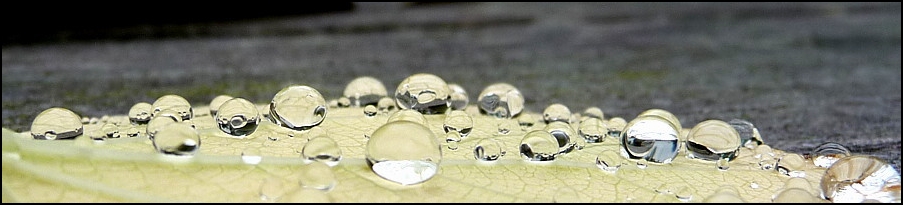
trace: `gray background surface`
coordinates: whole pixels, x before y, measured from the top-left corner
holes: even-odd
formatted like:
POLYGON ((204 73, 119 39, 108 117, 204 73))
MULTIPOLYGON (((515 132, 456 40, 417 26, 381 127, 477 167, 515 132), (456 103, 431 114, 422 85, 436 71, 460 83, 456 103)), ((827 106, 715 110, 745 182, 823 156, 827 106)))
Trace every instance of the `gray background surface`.
POLYGON ((830 140, 849 146, 854 153, 874 155, 889 161, 899 171, 901 136, 901 24, 900 3, 673 3, 476 3, 427 5, 359 3, 353 11, 293 17, 155 27, 144 26, 114 30, 113 34, 131 37, 126 40, 67 41, 41 44, 4 45, 2 49, 2 83, 3 126, 21 132, 29 129, 32 119, 42 110, 56 106, 68 108, 83 116, 124 115, 135 102, 151 102, 167 93, 181 95, 195 105, 207 104, 215 95, 226 94, 266 104, 280 88, 296 83, 314 87, 329 99, 340 97, 345 85, 359 75, 379 78, 391 92, 406 75, 429 72, 466 88, 473 103, 484 86, 503 81, 518 87, 525 96, 528 111, 538 112, 551 103, 562 103, 577 113, 592 105, 602 109, 607 117, 620 116, 629 120, 645 109, 660 108, 673 112, 687 128, 707 119, 745 119, 758 126, 767 144, 779 149, 802 153, 830 140))

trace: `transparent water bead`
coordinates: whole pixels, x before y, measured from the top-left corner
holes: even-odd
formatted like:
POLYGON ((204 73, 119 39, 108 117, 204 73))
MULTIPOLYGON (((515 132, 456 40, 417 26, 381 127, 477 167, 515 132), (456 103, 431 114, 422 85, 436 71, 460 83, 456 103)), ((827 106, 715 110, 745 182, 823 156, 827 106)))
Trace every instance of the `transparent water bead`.
POLYGON ((136 125, 140 125, 147 124, 151 118, 151 114, 153 107, 151 104, 144 102, 139 102, 131 107, 128 114, 131 124, 136 125))
POLYGON ((496 124, 497 129, 497 133, 500 135, 507 135, 511 130, 510 125, 506 122, 508 121, 498 121, 496 124))
POLYGON ((782 174, 787 175, 793 177, 805 177, 805 170, 807 162, 801 155, 793 153, 789 153, 791 154, 786 154, 782 156, 776 165, 776 170, 782 174))
POLYGON ((101 128, 101 130, 104 134, 103 138, 120 138, 120 130, 119 126, 112 123, 105 123, 101 128))
POLYGON ((187 124, 181 123, 174 123, 167 126, 154 135, 152 142, 154 147, 159 153, 171 155, 177 155, 184 156, 182 155, 192 156, 196 154, 201 144, 200 138, 196 130, 187 124))
POLYGON ((604 150, 596 157, 595 162, 597 167, 603 170, 611 173, 615 173, 621 166, 624 162, 622 157, 616 152, 612 150, 604 150))
POLYGON ((579 135, 582 136, 585 142, 594 143, 598 143, 603 142, 608 135, 608 128, 602 120, 598 118, 591 117, 587 118, 580 123, 580 127, 578 130, 579 135))
POLYGON ((471 132, 474 126, 472 117, 464 111, 458 110, 453 110, 447 114, 443 127, 445 132, 447 133, 451 131, 456 131, 460 134, 462 138, 467 137, 471 132))
POLYGON ((522 131, 526 131, 531 128, 535 125, 535 123, 539 122, 539 118, 537 118, 534 114, 526 113, 522 113, 515 118, 518 120, 518 123, 521 128, 522 131))
POLYGON ((602 110, 600 108, 596 107, 590 107, 583 111, 583 116, 586 117, 593 118, 597 118, 601 120, 604 120, 604 114, 602 110))
POLYGON ((365 116, 370 117, 372 117, 376 115, 378 111, 378 109, 373 105, 366 105, 363 110, 365 116))
POLYGON ((487 86, 480 94, 478 100, 481 113, 500 118, 511 118, 520 114, 524 107, 524 98, 520 91, 512 85, 505 83, 498 83, 487 86))
POLYGON ((152 104, 153 110, 153 117, 155 117, 161 112, 167 110, 171 110, 178 114, 181 118, 181 120, 188 120, 193 118, 193 109, 188 101, 184 98, 180 96, 176 95, 166 95, 159 98, 152 104))
POLYGON ((532 161, 550 161, 554 160, 559 152, 559 140, 546 131, 540 130, 536 130, 528 133, 522 138, 519 148, 520 154, 525 160, 532 161))
POLYGON ((647 115, 638 117, 630 122, 622 133, 621 141, 621 153, 624 157, 635 160, 644 159, 650 162, 661 163, 670 163, 677 155, 679 150, 678 137, 678 131, 673 125, 665 119, 657 116, 647 115))
POLYGON ((876 157, 855 155, 840 159, 827 169, 822 179, 820 184, 823 196, 835 203, 856 203, 868 200, 873 200, 884 203, 900 203, 901 199, 900 188, 901 185, 899 172, 884 161, 876 157))
POLYGON ((336 141, 326 135, 319 135, 317 136, 313 136, 303 147, 301 152, 304 159, 311 161, 318 161, 330 166, 336 166, 342 158, 342 152, 336 141))
POLYGON ((469 102, 469 98, 465 89, 459 85, 457 84, 449 84, 448 86, 450 90, 451 94, 450 95, 450 106, 452 110, 464 110, 468 104, 469 102))
MULTIPOLYGON (((648 109, 648 110, 641 112, 637 117, 649 115, 653 116, 657 116, 662 118, 668 121, 675 129, 679 134, 681 129, 683 129, 683 125, 680 124, 680 119, 679 121, 675 115, 670 112, 666 110, 658 109, 648 109)), ((686 139, 681 139, 681 141, 684 141, 688 139, 686 139)))
POLYGON ((380 113, 387 114, 391 111, 395 110, 396 105, 395 101, 391 98, 387 97, 383 97, 378 101, 377 106, 378 109, 380 113))
POLYGON ((380 177, 402 185, 408 185, 421 183, 430 179, 437 173, 439 168, 438 164, 442 157, 441 147, 432 131, 422 124, 409 121, 401 120, 386 123, 374 131, 367 143, 366 152, 366 159, 372 171, 380 177))
POLYGON ((242 150, 241 157, 243 163, 251 165, 255 165, 259 164, 262 160, 263 158, 260 152, 259 148, 253 147, 249 147, 242 150))
POLYGON ((833 163, 842 158, 853 155, 848 148, 841 144, 833 142, 826 142, 816 147, 809 155, 810 160, 812 161, 815 166, 826 168, 830 167, 833 163))
POLYGON ((43 111, 36 116, 31 126, 31 134, 34 139, 43 140, 73 139, 83 134, 84 130, 83 124, 81 122, 81 117, 70 110, 64 108, 54 107, 43 111))
POLYGON ((219 95, 215 97, 214 97, 209 104, 209 109, 211 117, 212 116, 216 116, 217 112, 218 111, 220 106, 227 101, 233 99, 234 97, 227 95, 219 95))
POLYGON ((554 121, 549 124, 547 124, 544 130, 553 136, 557 143, 558 148, 560 153, 568 153, 573 151, 577 149, 581 149, 583 148, 578 146, 578 141, 583 141, 582 139, 578 139, 577 133, 565 122, 558 121, 554 121))
POLYGON ((409 76, 400 83, 395 93, 395 98, 399 108, 404 109, 412 109, 424 114, 438 114, 445 113, 449 106, 450 101, 450 92, 447 83, 439 77, 431 74, 421 73, 409 76))
POLYGON ((336 186, 337 182, 335 173, 331 169, 330 165, 324 163, 318 162, 315 162, 304 165, 298 171, 300 175, 299 180, 299 185, 304 188, 328 191, 332 190, 336 186))
POLYGON ((337 107, 343 107, 341 108, 350 107, 351 105, 351 100, 349 98, 345 97, 340 97, 337 101, 337 107))
POLYGON ((383 83, 377 79, 369 76, 363 76, 355 79, 348 83, 343 93, 344 97, 349 99, 349 103, 357 107, 363 107, 367 105, 376 105, 381 98, 388 96, 387 91, 383 83))
POLYGON ((607 121, 606 120, 607 127, 608 125, 609 136, 616 138, 620 138, 622 132, 627 125, 627 121, 620 117, 614 117, 607 121))
POLYGON ((505 154, 502 148, 501 143, 494 139, 488 138, 479 140, 473 150, 475 159, 483 161, 495 161, 499 159, 499 158, 505 154))
POLYGON ((545 123, 549 123, 557 121, 561 122, 570 123, 571 113, 569 109, 565 105, 556 103, 548 106, 543 112, 543 119, 545 123))
POLYGON ((285 88, 278 92, 272 99, 270 107, 270 117, 272 122, 287 128, 302 131, 318 125, 324 120, 327 114, 327 109, 325 100, 322 96, 316 89, 302 85, 294 85, 285 88))
POLYGON ((445 142, 448 149, 453 151, 458 149, 458 145, 462 138, 461 134, 456 131, 453 130, 446 133, 445 142))
POLYGON ((755 148, 756 146, 764 144, 764 142, 757 128, 751 123, 747 121, 739 119, 733 119, 728 122, 737 132, 740 136, 741 140, 741 145, 748 148, 755 148))
POLYGON ((149 138, 149 139, 153 139, 156 133, 163 129, 165 127, 169 125, 174 123, 178 123, 182 122, 180 118, 176 117, 164 116, 156 116, 158 117, 153 117, 147 125, 146 128, 146 132, 149 138))
POLYGON ((387 122, 402 121, 409 121, 424 125, 427 125, 428 123, 427 119, 421 113, 414 110, 413 110, 407 109, 409 110, 401 110, 391 115, 387 120, 387 122))
POLYGON ((219 110, 215 116, 216 121, 220 130, 227 134, 242 137, 252 134, 258 127, 260 120, 260 115, 258 110, 253 103, 243 98, 234 98, 225 102, 220 106, 219 110))
POLYGON ((689 131, 686 146, 689 152, 688 157, 691 158, 712 161, 718 161, 721 159, 733 160, 737 155, 741 141, 739 135, 733 127, 727 123, 719 120, 707 120, 697 124, 689 131))

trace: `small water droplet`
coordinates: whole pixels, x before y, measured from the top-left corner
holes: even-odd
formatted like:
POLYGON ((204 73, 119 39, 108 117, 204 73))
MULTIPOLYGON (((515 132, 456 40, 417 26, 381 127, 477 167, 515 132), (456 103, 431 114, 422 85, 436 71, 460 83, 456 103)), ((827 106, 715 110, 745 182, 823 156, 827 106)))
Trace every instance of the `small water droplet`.
MULTIPOLYGON (((104 134, 103 138, 120 138, 120 130, 118 126, 114 124, 110 123, 105 123, 101 128, 101 129, 104 134)), ((101 139, 94 139, 97 140, 103 140, 101 139)))
POLYGON ((441 147, 437 141, 435 136, 431 130, 422 124, 403 120, 386 123, 374 131, 367 143, 366 152, 366 156, 368 164, 373 172, 379 176, 390 181, 404 185, 416 184, 421 183, 431 178, 437 173, 439 168, 438 164, 442 157, 441 147))
POLYGON ((717 189, 715 193, 707 197, 706 196, 702 203, 745 203, 745 201, 741 198, 739 193, 734 187, 730 186, 722 186, 717 189))
POLYGON ((449 106, 450 92, 447 83, 439 77, 431 74, 421 73, 409 76, 400 83, 395 93, 395 99, 400 109, 412 109, 424 114, 438 114, 445 113, 449 106))
POLYGON ((840 159, 848 156, 852 156, 851 152, 848 148, 841 144, 833 142, 827 142, 818 146, 814 149, 810 155, 813 164, 819 167, 828 168, 835 162, 840 159))
POLYGON ((689 152, 688 158, 705 160, 710 161, 715 161, 722 164, 722 159, 726 159, 725 166, 727 161, 732 160, 736 157, 740 146, 740 138, 736 130, 727 123, 719 120, 707 120, 697 124, 689 131, 686 143, 686 147, 689 152))
POLYGON ((152 141, 154 146, 157 151, 164 154, 173 155, 188 156, 195 155, 199 148, 201 143, 200 138, 196 130, 189 125, 181 123, 174 123, 168 125, 154 135, 154 137, 152 141))
POLYGON ((818 198, 807 191, 802 189, 796 188, 791 188, 787 189, 783 189, 777 192, 772 198, 772 202, 777 203, 817 203, 821 201, 818 198))
POLYGON ((330 166, 336 166, 342 158, 342 152, 340 148, 336 142, 331 138, 325 135, 321 135, 319 136, 314 136, 306 143, 302 149, 302 155, 306 160, 317 161, 324 163, 330 166))
POLYGON ((452 110, 464 110, 468 104, 469 103, 469 99, 467 93, 464 89, 464 88, 459 85, 455 84, 449 84, 448 86, 451 92, 450 97, 450 105, 452 110))
POLYGON ((136 104, 131 107, 128 114, 130 122, 135 125, 141 125, 146 124, 150 121, 151 117, 151 112, 153 108, 151 104, 145 102, 141 102, 136 104))
POLYGON ((225 102, 220 106, 219 110, 215 116, 216 121, 221 131, 232 136, 244 137, 255 132, 259 124, 260 118, 259 112, 254 104, 247 100, 242 98, 233 98, 225 102))
POLYGON ((501 135, 507 135, 511 130, 509 124, 505 121, 499 121, 497 124, 497 133, 501 135))
POLYGON ((319 162, 315 162, 302 166, 299 171, 300 175, 299 180, 299 184, 304 188, 310 189, 314 189, 326 191, 330 191, 336 186, 337 182, 336 177, 329 165, 319 162))
POLYGON ((535 130, 537 131, 532 131, 526 134, 521 141, 520 146, 520 154, 525 160, 532 161, 550 161, 554 160, 559 152, 559 140, 558 140, 548 132, 541 130, 535 130))
POLYGON ((780 158, 776 165, 776 169, 782 174, 787 175, 792 177, 796 177, 805 176, 805 168, 807 163, 802 156, 798 154, 791 153, 785 155, 780 158))
POLYGON ((733 119, 728 122, 738 133, 740 137, 741 141, 741 145, 748 148, 753 149, 757 146, 764 144, 764 142, 757 129, 753 124, 747 121, 739 119, 733 119))
POLYGON ((599 143, 603 142, 608 134, 608 128, 602 120, 598 118, 591 117, 587 118, 580 123, 580 127, 578 131, 579 135, 582 136, 585 142, 594 143, 599 143))
POLYGON ((270 202, 274 202, 280 199, 286 192, 289 184, 283 180, 275 177, 271 177, 264 180, 261 185, 259 191, 259 196, 261 201, 270 202))
POLYGON ((271 121, 281 126, 300 131, 306 130, 318 125, 324 120, 327 114, 327 110, 325 101, 321 94, 315 89, 307 86, 299 85, 293 85, 285 88, 278 92, 272 99, 270 113, 271 121))
POLYGON ((544 130, 552 135, 556 139, 559 149, 559 153, 568 153, 578 149, 578 141, 583 141, 582 139, 578 139, 575 131, 566 122, 556 121, 552 121, 551 123, 547 124, 544 130))
POLYGON ((339 97, 337 101, 337 106, 341 108, 351 107, 351 100, 349 98, 345 97, 339 97))
POLYGON ((242 151, 241 156, 242 161, 246 164, 254 165, 258 164, 262 161, 262 157, 259 152, 260 151, 255 148, 246 148, 246 149, 242 151))
POLYGON ((521 128, 522 131, 526 131, 533 127, 539 120, 535 115, 528 113, 522 113, 515 118, 518 120, 518 123, 521 128))
POLYGON ((639 169, 643 169, 647 168, 649 163, 648 162, 646 159, 639 159, 638 161, 637 159, 636 165, 639 169))
POLYGON ((504 155, 502 148, 501 143, 494 139, 487 138, 485 139, 481 139, 476 145, 474 149, 474 158, 478 160, 485 161, 497 161, 500 157, 504 155))
POLYGON ((370 117, 372 117, 376 115, 378 111, 378 109, 373 105, 366 105, 363 110, 365 116, 370 117))
POLYGON ((343 93, 345 98, 349 99, 349 104, 358 107, 363 107, 367 105, 376 105, 381 98, 388 96, 387 91, 383 83, 377 79, 369 76, 362 76, 364 77, 359 77, 351 81, 346 87, 343 93))
POLYGON ((189 102, 184 98, 180 96, 176 95, 166 95, 157 99, 152 105, 153 108, 152 113, 152 117, 156 117, 161 111, 170 110, 174 111, 181 119, 179 120, 190 120, 193 116, 193 110, 189 102))
POLYGON ((511 118, 520 114, 524 107, 524 98, 520 91, 512 85, 505 83, 498 83, 487 86, 480 94, 478 100, 481 113, 500 118, 511 118))
POLYGON ((721 158, 716 161, 716 165, 717 169, 723 171, 727 171, 730 167, 730 159, 726 158, 721 158))
POLYGON ((401 110, 392 114, 388 119, 387 122, 404 121, 408 121, 413 122, 424 125, 427 125, 428 123, 427 119, 419 112, 413 110, 407 109, 409 110, 401 110))
POLYGON ((453 151, 458 149, 458 144, 461 140, 461 134, 460 134, 456 131, 453 130, 446 133, 446 140, 445 138, 447 148, 453 151))
POLYGON ((63 108, 55 107, 44 110, 36 116, 31 126, 31 134, 34 139, 44 140, 73 139, 83 134, 84 130, 83 124, 81 122, 81 117, 70 110, 63 108))
POLYGON ((757 184, 759 183, 753 182, 752 182, 749 184, 750 188, 754 189, 758 189, 761 187, 757 184))
POLYGON ((609 130, 609 136, 615 138, 620 139, 621 135, 622 132, 627 125, 627 123, 623 118, 617 117, 615 117, 606 122, 609 130))
POLYGON ((444 124, 444 131, 447 133, 451 131, 456 131, 460 134, 462 138, 467 137, 473 129, 473 120, 471 116, 465 112, 460 110, 454 110, 447 113, 444 124))
POLYGON ((584 109, 583 115, 586 117, 592 118, 596 118, 600 120, 604 120, 604 114, 602 110, 600 108, 596 107, 590 107, 585 110, 584 109))
POLYGON ((328 107, 331 108, 337 108, 339 107, 339 103, 337 99, 333 99, 333 100, 328 101, 328 107))
POLYGON ((220 95, 215 97, 214 97, 209 104, 209 109, 211 117, 212 116, 216 116, 219 109, 221 105, 227 101, 233 99, 234 97, 227 95, 220 95))
POLYGON ((637 117, 628 124, 623 132, 620 142, 623 156, 627 158, 632 159, 644 159, 651 162, 668 164, 677 156, 679 150, 678 137, 678 130, 670 123, 667 120, 660 117, 649 115, 637 117))
POLYGON ((382 97, 378 102, 377 107, 380 112, 380 113, 387 114, 391 111, 395 109, 396 105, 395 100, 389 97, 382 97))
POLYGON ((835 203, 856 203, 868 200, 874 200, 884 203, 899 203, 901 199, 900 194, 901 181, 900 174, 889 164, 877 157, 871 156, 854 155, 840 159, 827 169, 821 181, 822 195, 823 196, 835 203))
POLYGON ((618 153, 612 150, 605 150, 600 153, 596 158, 596 163, 597 167, 601 169, 610 173, 616 173, 623 163, 623 158, 620 157, 618 153))
POLYGON ((570 121, 571 113, 569 109, 565 105, 556 103, 548 106, 543 112, 543 119, 546 124, 557 121, 567 123, 570 121))
POLYGON ((690 186, 681 186, 676 189, 675 189, 674 193, 678 200, 682 202, 688 202, 693 199, 693 195, 696 191, 695 189, 690 186))

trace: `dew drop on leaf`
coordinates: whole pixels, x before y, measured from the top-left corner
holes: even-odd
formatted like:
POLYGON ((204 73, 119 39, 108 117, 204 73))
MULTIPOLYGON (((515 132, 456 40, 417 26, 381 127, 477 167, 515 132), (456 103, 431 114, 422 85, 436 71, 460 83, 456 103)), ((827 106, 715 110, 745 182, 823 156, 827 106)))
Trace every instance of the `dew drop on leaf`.
POLYGON ((547 124, 544 130, 553 136, 556 141, 558 145, 559 153, 568 153, 578 149, 577 145, 579 141, 583 141, 582 137, 578 138, 577 133, 572 129, 568 123, 559 121, 552 121, 551 123, 547 124))
POLYGON ((678 139, 678 131, 673 125, 663 118, 646 114, 645 116, 640 116, 630 122, 623 132, 621 140, 621 152, 624 157, 635 160, 640 159, 644 159, 650 162, 668 164, 677 156, 679 150, 678 139))
POLYGON ((417 184, 429 180, 437 173, 439 168, 438 164, 442 157, 441 148, 432 131, 422 124, 409 121, 401 120, 384 124, 374 131, 367 143, 366 152, 366 158, 371 170, 379 176, 390 181, 404 185, 417 184))
POLYGON ((457 84, 448 84, 449 89, 451 93, 450 96, 450 106, 452 110, 464 110, 468 104, 469 102, 469 98, 466 91, 464 88, 457 84))
POLYGON ((495 161, 499 159, 503 154, 502 148, 501 144, 497 140, 489 138, 479 140, 474 148, 474 158, 478 160, 485 161, 495 161))
POLYGON ((439 77, 431 74, 421 73, 409 76, 399 84, 395 93, 395 99, 400 109, 412 109, 424 114, 438 114, 445 113, 449 106, 450 92, 447 83, 439 77))
POLYGON ((181 119, 179 120, 190 120, 193 116, 193 110, 189 102, 184 98, 180 96, 176 95, 165 95, 157 99, 152 105, 153 109, 152 112, 154 117, 158 116, 160 112, 167 110, 171 110, 175 112, 181 119))
POLYGON ((284 88, 273 97, 270 107, 270 114, 271 122, 282 126, 288 128, 301 131, 309 129, 320 124, 325 118, 327 114, 327 109, 325 101, 321 94, 316 89, 303 85, 295 85, 284 88))
POLYGON ((144 102, 139 102, 131 107, 128 114, 130 122, 135 125, 140 125, 147 124, 151 118, 151 114, 153 107, 151 104, 144 102))
POLYGON ((36 116, 31 126, 31 134, 34 139, 45 140, 72 139, 83 134, 84 128, 80 117, 70 110, 63 108, 55 107, 44 110, 36 116))
POLYGON ((387 114, 391 111, 395 110, 396 104, 394 100, 392 98, 388 97, 383 97, 378 101, 377 105, 377 109, 378 109, 380 113, 387 114))
POLYGON ((598 155, 595 160, 596 166, 602 170, 611 173, 616 173, 623 163, 623 158, 616 152, 612 150, 605 150, 598 155))
POLYGON ((173 123, 162 128, 159 132, 155 134, 152 141, 155 148, 159 153, 170 155, 187 156, 192 156, 196 154, 201 144, 200 138, 196 130, 187 124, 181 123, 173 123))
POLYGON ((557 121, 566 123, 570 122, 571 115, 571 111, 565 105, 556 103, 551 105, 547 106, 543 112, 543 119, 546 124, 557 121))
POLYGON ((524 102, 524 97, 518 89, 511 85, 506 83, 498 83, 487 86, 481 93, 478 98, 479 106, 482 113, 500 118, 511 118, 521 113, 525 107, 524 102))
POLYGON ((337 143, 333 139, 329 137, 324 135, 318 136, 311 136, 312 138, 306 143, 302 149, 302 155, 306 160, 322 162, 323 163, 330 166, 336 166, 342 158, 342 152, 337 143))
POLYGON ((246 99, 240 98, 233 98, 223 103, 220 107, 216 115, 214 115, 219 128, 224 133, 239 137, 244 137, 251 134, 256 131, 260 121, 260 115, 255 105, 246 99))
POLYGON ((447 133, 451 131, 456 131, 462 136, 459 136, 463 138, 469 135, 472 130, 474 125, 473 120, 471 116, 465 112, 460 110, 455 110, 448 112, 444 122, 443 130, 447 133))
POLYGON ((591 117, 587 118, 581 122, 579 127, 578 134, 583 137, 583 141, 591 143, 600 143, 604 141, 608 134, 608 128, 602 120, 598 118, 591 117))
POLYGON ((221 95, 214 97, 209 104, 209 109, 211 117, 212 116, 216 116, 217 112, 222 104, 229 100, 230 100, 235 97, 233 97, 228 95, 221 95))
POLYGON ((521 156, 526 160, 531 161, 550 161, 554 160, 559 152, 559 141, 548 132, 541 130, 537 130, 527 133, 521 141, 519 148, 521 156))
POLYGON ((349 104, 358 107, 363 107, 367 105, 376 105, 381 98, 387 96, 387 91, 383 83, 377 79, 369 76, 355 78, 355 79, 348 83, 342 95, 349 100, 349 104))

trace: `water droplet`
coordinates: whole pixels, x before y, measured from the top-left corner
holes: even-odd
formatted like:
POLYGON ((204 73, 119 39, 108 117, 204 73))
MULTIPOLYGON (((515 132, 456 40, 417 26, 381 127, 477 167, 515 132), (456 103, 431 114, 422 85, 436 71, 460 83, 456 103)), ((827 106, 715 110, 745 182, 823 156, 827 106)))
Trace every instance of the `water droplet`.
POLYGON ((90 118, 86 117, 82 117, 81 122, 82 120, 82 124, 89 124, 90 122, 90 118))
MULTIPOLYGON (((104 134, 103 138, 120 138, 120 130, 118 126, 114 124, 110 123, 105 123, 101 128, 101 129, 104 134)), ((94 139, 97 140, 103 140, 101 139, 94 139)))
POLYGON ((693 195, 696 191, 695 189, 690 186, 681 186, 674 190, 674 193, 678 200, 682 202, 688 202, 693 199, 693 195))
POLYGON ((152 142, 156 150, 161 153, 171 155, 194 155, 200 147, 200 138, 196 130, 189 125, 181 123, 174 123, 168 125, 154 135, 152 142))
POLYGON ((437 141, 435 136, 431 130, 422 124, 403 120, 399 121, 394 121, 383 125, 374 131, 367 143, 366 154, 367 161, 374 173, 387 180, 404 185, 416 184, 421 183, 431 178, 437 173, 439 168, 438 164, 442 157, 441 147, 437 141))
MULTIPOLYGON (((681 123, 675 115, 665 110, 659 109, 649 109, 639 114, 638 117, 643 116, 658 116, 668 121, 678 132, 683 128, 681 123)), ((681 139, 683 140, 681 141, 685 140, 687 139, 681 139)))
POLYGON ((242 151, 241 156, 242 161, 246 164, 254 165, 259 164, 262 160, 263 157, 259 154, 259 150, 255 148, 246 148, 246 149, 242 151))
POLYGON ((521 128, 522 131, 526 131, 533 127, 539 120, 535 115, 528 113, 522 113, 515 118, 518 120, 518 123, 521 128))
POLYGON ((853 155, 852 154, 849 149, 841 144, 833 142, 826 142, 816 147, 810 155, 811 159, 815 166, 826 168, 830 167, 833 163, 842 158, 853 155))
POLYGON ((764 145, 757 146, 754 150, 755 153, 754 158, 760 159, 767 158, 773 158, 775 155, 773 149, 768 145, 762 144, 764 145))
POLYGON ((763 157, 763 158, 759 160, 758 164, 760 169, 763 170, 771 170, 775 168, 777 163, 777 161, 775 158, 771 157, 763 157))
POLYGON ((293 85, 285 88, 278 92, 272 99, 270 113, 271 121, 284 127, 301 131, 306 130, 318 125, 325 119, 327 112, 325 101, 321 94, 315 89, 307 86, 299 85, 293 85))
POLYGON ((351 100, 349 98, 345 97, 340 97, 337 101, 337 106, 340 107, 344 108, 352 106, 351 105, 351 100))
POLYGON ((678 137, 678 130, 670 123, 667 120, 657 116, 646 115, 637 117, 628 124, 623 132, 621 140, 621 152, 624 157, 631 159, 644 159, 651 162, 669 164, 677 155, 679 150, 678 137))
POLYGON ((473 120, 471 116, 465 112, 460 110, 453 110, 447 113, 444 124, 444 131, 447 133, 451 131, 456 131, 460 134, 462 138, 467 137, 471 132, 473 128, 473 120))
POLYGON ((377 107, 380 112, 384 114, 388 114, 390 111, 394 110, 396 105, 395 101, 391 98, 387 97, 382 97, 378 102, 377 107))
POLYGON ((520 91, 510 84, 504 83, 497 83, 488 86, 482 91, 478 98, 479 106, 482 113, 500 118, 511 118, 520 114, 524 107, 524 98, 520 91))
POLYGON ((420 124, 425 125, 429 124, 427 120, 421 113, 414 110, 401 110, 397 112, 396 112, 389 117, 387 121, 388 122, 403 121, 407 121, 414 122, 420 124))
POLYGON ((730 159, 726 158, 721 158, 716 161, 716 167, 719 169, 717 170, 726 171, 730 168, 730 159))
POLYGON ((446 133, 446 140, 445 138, 446 144, 448 149, 453 151, 458 149, 458 144, 461 140, 461 134, 460 134, 456 131, 453 130, 446 133))
POLYGON ((508 125, 507 121, 498 121, 497 126, 497 133, 501 135, 507 135, 510 131, 511 130, 509 124, 508 125))
POLYGON ((283 180, 275 177, 271 177, 264 180, 259 190, 259 196, 262 201, 269 202, 274 202, 278 200, 286 193, 288 189, 287 189, 289 184, 283 180))
POLYGON ((578 141, 582 141, 581 139, 577 139, 577 135, 575 131, 566 122, 556 121, 552 121, 551 123, 547 124, 544 130, 552 135, 556 139, 559 150, 559 153, 568 153, 578 148, 577 145, 578 141))
POLYGON ((543 112, 543 119, 546 124, 557 121, 567 123, 570 121, 571 113, 569 109, 564 105, 556 103, 548 106, 543 112))
POLYGON ((128 114, 130 122, 135 125, 139 125, 146 124, 150 121, 151 117, 151 112, 153 108, 151 104, 145 102, 141 102, 136 104, 131 107, 128 114))
POLYGON ((600 120, 604 120, 604 114, 602 110, 600 108, 596 107, 590 107, 585 110, 584 109, 583 115, 586 117, 592 118, 596 118, 600 120))
POLYGON ((181 122, 181 118, 175 118, 167 116, 159 116, 157 117, 153 117, 149 122, 147 125, 146 130, 147 136, 148 134, 149 139, 153 139, 156 133, 163 129, 165 127, 171 124, 181 122))
POLYGON ((318 136, 314 136, 306 143, 302 149, 302 155, 305 159, 313 161, 318 161, 326 164, 330 166, 336 166, 342 158, 342 153, 340 148, 336 142, 331 138, 325 135, 320 135, 318 136))
POLYGON ((737 155, 740 145, 740 138, 736 130, 727 123, 719 120, 707 120, 699 123, 690 130, 686 143, 686 147, 689 153, 686 157, 705 160, 721 163, 721 159, 733 160, 737 155))
POLYGON ((624 129, 627 125, 627 123, 623 118, 617 117, 613 117, 615 118, 610 119, 607 123, 609 134, 610 137, 619 138, 621 137, 621 134, 624 129))
POLYGON ((715 193, 707 197, 702 201, 705 203, 746 203, 740 196, 739 192, 735 188, 731 186, 724 186, 717 188, 715 193))
POLYGON ((346 87, 343 93, 345 98, 349 99, 349 104, 358 107, 362 107, 368 105, 376 105, 381 98, 388 96, 387 91, 383 83, 377 79, 369 76, 362 76, 364 77, 359 77, 351 81, 346 87))
POLYGON ((579 135, 582 136, 585 142, 594 143, 598 143, 603 142, 608 134, 608 128, 602 120, 598 118, 591 117, 587 118, 580 123, 580 127, 578 131, 579 135))
POLYGON ((603 170, 611 173, 615 173, 620 168, 623 163, 623 158, 616 152, 612 150, 605 150, 600 153, 596 158, 596 163, 597 167, 603 170))
POLYGON ((315 189, 319 190, 328 191, 332 190, 337 184, 336 177, 329 165, 319 162, 314 162, 303 166, 299 169, 300 175, 299 184, 304 188, 311 189, 315 189))
POLYGON ((877 157, 855 155, 840 159, 827 169, 821 181, 822 195, 833 202, 838 203, 855 203, 867 200, 876 200, 883 203, 898 203, 901 201, 900 188, 901 184, 900 175, 893 167, 877 157))
POLYGON ((788 189, 783 189, 777 192, 772 198, 772 202, 777 203, 817 203, 821 201, 816 197, 807 191, 802 189, 796 188, 790 188, 788 189))
POLYGON ((481 139, 476 145, 474 149, 474 158, 478 160, 485 161, 495 161, 499 159, 503 154, 501 143, 494 139, 481 139))
POLYGON ((84 130, 83 126, 81 122, 81 117, 70 110, 63 108, 55 107, 44 110, 36 116, 31 126, 31 133, 34 139, 45 140, 72 139, 83 134, 84 130))
POLYGON ((146 136, 146 126, 144 125, 134 125, 136 126, 131 126, 127 129, 126 134, 126 136, 131 137, 137 137, 146 136))
POLYGON ((464 88, 459 85, 455 84, 449 84, 448 86, 451 92, 450 97, 450 105, 452 110, 464 110, 469 102, 469 99, 467 93, 464 89, 464 88))
POLYGON ((157 99, 152 105, 153 109, 152 113, 153 113, 152 117, 156 117, 161 111, 170 110, 174 111, 182 120, 190 120, 193 116, 193 110, 189 102, 184 98, 180 96, 176 95, 166 95, 157 99))
POLYGON ((787 175, 793 177, 804 177, 805 173, 804 169, 805 169, 807 163, 801 155, 792 153, 791 154, 787 154, 783 156, 779 160, 776 165, 776 169, 782 174, 787 175))
POLYGON ((532 161, 550 161, 554 160, 559 152, 559 140, 546 131, 540 130, 532 131, 526 134, 521 141, 520 146, 520 154, 525 160, 532 161))
POLYGON ((259 113, 255 105, 251 102, 240 97, 231 99, 225 102, 220 106, 219 110, 215 116, 216 121, 219 126, 220 130, 227 134, 242 137, 252 134, 258 127, 260 119, 259 113))
POLYGON ((395 95, 396 101, 400 109, 412 109, 424 114, 440 114, 446 112, 449 106, 450 92, 447 83, 439 77, 431 74, 420 73, 409 76, 401 82, 397 88, 395 95))
POLYGON ((366 105, 364 109, 363 108, 364 115, 368 117, 372 117, 376 115, 378 111, 377 107, 373 105, 366 105))
POLYGON ((227 101, 233 99, 234 97, 227 95, 219 95, 212 99, 210 103, 209 104, 209 109, 211 116, 216 116, 219 109, 221 105, 227 101))
POLYGON ((728 122, 738 133, 741 139, 741 145, 748 148, 752 149, 759 145, 765 144, 759 133, 757 128, 751 123, 747 121, 739 119, 733 119, 728 122))
POLYGON ((339 103, 337 99, 333 99, 333 100, 328 101, 328 107, 331 108, 337 108, 339 107, 339 103))
POLYGON ((648 160, 644 159, 639 159, 638 161, 637 159, 636 165, 639 169, 643 169, 647 168, 649 163, 648 164, 648 160))

